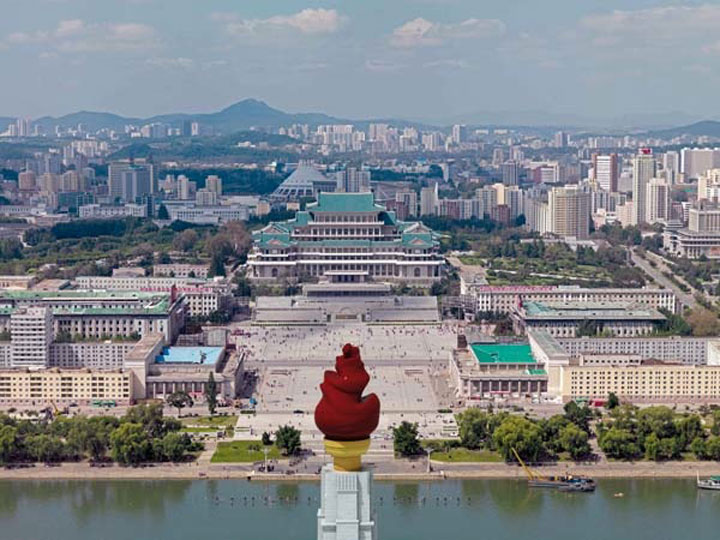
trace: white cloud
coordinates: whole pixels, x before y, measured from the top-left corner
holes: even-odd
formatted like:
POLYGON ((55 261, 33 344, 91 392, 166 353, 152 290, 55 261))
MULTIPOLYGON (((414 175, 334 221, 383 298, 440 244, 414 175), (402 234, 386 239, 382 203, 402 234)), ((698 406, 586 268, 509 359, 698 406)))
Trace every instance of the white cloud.
POLYGON ((79 19, 61 20, 53 31, 17 32, 6 36, 4 43, 11 46, 41 45, 47 49, 52 49, 63 52, 141 51, 147 50, 157 46, 159 41, 155 29, 149 25, 137 23, 97 23, 87 24, 79 19))
POLYGON ((464 60, 460 59, 442 59, 440 60, 430 61, 423 64, 423 68, 442 68, 465 69, 470 65, 464 60))
POLYGON ((506 29, 505 24, 497 19, 482 19, 470 18, 459 23, 451 24, 437 23, 418 17, 394 29, 390 39, 392 46, 401 47, 436 46, 452 40, 477 39, 498 37, 504 34, 506 29))
POLYGON ((153 67, 175 69, 182 69, 187 70, 195 67, 195 63, 192 59, 183 57, 171 58, 156 57, 154 58, 150 58, 145 61, 146 64, 153 67))
POLYGON ((686 39, 695 40, 704 36, 715 36, 720 25, 720 5, 705 4, 696 6, 669 6, 627 11, 618 10, 603 14, 596 14, 585 17, 580 22, 581 29, 590 33, 596 46, 604 47, 634 43, 644 46, 651 46, 652 44, 682 41, 686 39))
POLYGON ((369 59, 365 61, 364 68, 366 71, 375 72, 392 72, 397 71, 405 67, 404 65, 389 61, 385 60, 373 59, 369 59))
POLYGON ((278 15, 263 19, 242 19, 233 14, 223 13, 215 13, 210 17, 214 20, 224 23, 226 32, 232 35, 240 35, 255 34, 272 30, 285 30, 292 29, 306 35, 336 33, 347 19, 334 9, 319 9, 306 8, 294 14, 288 15, 278 15))

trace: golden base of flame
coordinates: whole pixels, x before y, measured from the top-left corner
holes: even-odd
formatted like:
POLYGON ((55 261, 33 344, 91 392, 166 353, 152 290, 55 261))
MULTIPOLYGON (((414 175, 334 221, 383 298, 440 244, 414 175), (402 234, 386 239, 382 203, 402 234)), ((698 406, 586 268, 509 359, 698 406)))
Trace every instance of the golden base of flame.
POLYGON ((333 457, 334 470, 341 472, 353 472, 360 471, 362 467, 361 458, 369 449, 371 440, 369 438, 356 441, 337 441, 328 439, 324 439, 325 451, 333 457))

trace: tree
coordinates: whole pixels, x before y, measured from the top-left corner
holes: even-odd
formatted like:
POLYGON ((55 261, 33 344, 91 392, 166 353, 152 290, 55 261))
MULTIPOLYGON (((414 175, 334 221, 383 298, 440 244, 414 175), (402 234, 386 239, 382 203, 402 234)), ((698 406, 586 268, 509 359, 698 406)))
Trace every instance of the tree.
POLYGON ((640 410, 637 414, 638 425, 637 426, 638 434, 643 437, 653 433, 660 439, 674 437, 677 433, 676 429, 674 412, 669 408, 665 406, 657 406, 653 407, 648 407, 640 410))
POLYGON ((208 272, 208 277, 226 276, 226 273, 223 258, 217 255, 214 255, 211 260, 208 272))
POLYGON ((655 433, 651 433, 645 440, 645 458, 649 460, 657 461, 661 456, 660 445, 660 441, 655 433))
POLYGON ((508 416, 494 432, 493 437, 494 444, 506 461, 512 461, 515 459, 513 451, 513 447, 523 460, 530 461, 537 461, 543 451, 542 433, 540 427, 529 420, 525 418, 517 416, 508 416))
POLYGON ((27 447, 31 456, 38 461, 47 463, 61 461, 64 455, 65 446, 62 440, 58 437, 45 434, 29 436, 26 440, 27 447))
POLYGON ((567 402, 564 407, 565 417, 571 422, 587 433, 590 432, 589 423, 593 415, 592 410, 586 405, 581 407, 575 401, 567 402))
POLYGON ((158 212, 157 216, 159 220, 169 220, 170 218, 169 212, 164 204, 161 204, 158 209, 158 212))
POLYGON ((6 463, 10 461, 17 447, 17 430, 15 427, 8 425, 4 425, 0 427, 0 463, 6 463))
POLYGON ((195 245, 199 239, 198 235, 196 231, 192 229, 186 229, 179 234, 175 236, 172 243, 173 249, 180 251, 187 252, 191 250, 195 245))
POLYGON ((695 439, 704 435, 704 430, 701 418, 695 414, 691 414, 682 418, 676 422, 676 430, 679 435, 681 446, 685 447, 695 439))
POLYGON ((470 449, 475 449, 482 448, 487 442, 492 435, 489 422, 489 415, 478 408, 470 408, 459 414, 457 418, 460 441, 463 446, 470 449))
POLYGON ((269 446, 273 444, 272 441, 271 434, 267 432, 263 432, 261 440, 263 445, 265 446, 269 446))
POLYGON ((608 394, 608 398, 606 403, 605 406, 607 410, 612 410, 619 406, 620 402, 618 397, 615 393, 611 392, 608 394))
POLYGON ((392 429, 393 433, 393 445, 395 453, 405 457, 409 456, 418 455, 421 451, 421 445, 419 440, 417 423, 411 423, 406 421, 402 421, 399 426, 392 429))
POLYGON ((166 434, 161 440, 161 445, 163 456, 167 461, 178 462, 183 460, 186 450, 190 445, 189 435, 175 432, 166 434))
POLYGON ((578 460, 588 456, 592 452, 588 440, 589 438, 588 433, 571 423, 561 429, 558 438, 560 444, 564 450, 568 452, 573 460, 578 460))
POLYGON ((293 427, 288 425, 286 425, 281 427, 276 431, 275 436, 276 441, 275 442, 276 446, 282 451, 283 455, 293 455, 297 454, 301 447, 301 432, 293 427))
POLYGON ((217 384, 215 381, 213 372, 211 371, 208 376, 208 380, 205 386, 204 392, 208 407, 209 412, 211 416, 214 415, 217 407, 217 397, 218 393, 217 384))
POLYGON ((712 436, 707 439, 705 445, 706 455, 706 459, 709 459, 717 461, 720 460, 720 436, 712 436))
POLYGON ((614 427, 612 427, 604 433, 603 433, 599 440, 600 447, 607 457, 619 459, 631 459, 636 457, 640 454, 640 449, 636 443, 634 435, 627 430, 614 427))
POLYGON ((166 399, 167 403, 178 410, 178 417, 180 417, 182 409, 186 407, 192 407, 194 403, 191 397, 184 391, 180 390, 172 393, 166 399))
POLYGON ((697 437, 690 443, 690 451, 694 454, 697 459, 702 460, 707 459, 706 441, 701 437, 697 437))
POLYGON ((687 317, 688 322, 692 328, 693 336, 699 337, 712 336, 717 336, 720 332, 720 322, 717 315, 711 311, 702 307, 698 307, 693 309, 687 317))
POLYGON ((114 460, 122 464, 137 464, 151 459, 152 455, 152 446, 142 425, 134 423, 128 422, 121 425, 113 431, 110 437, 111 449, 112 455, 114 460))

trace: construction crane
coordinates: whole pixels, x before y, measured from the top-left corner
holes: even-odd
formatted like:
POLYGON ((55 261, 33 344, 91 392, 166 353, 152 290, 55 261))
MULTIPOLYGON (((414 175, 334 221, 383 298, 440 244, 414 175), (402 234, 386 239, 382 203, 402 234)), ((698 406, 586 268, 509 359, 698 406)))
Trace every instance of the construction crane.
POLYGON ((537 481, 544 480, 544 477, 538 474, 525 464, 514 447, 510 447, 515 457, 518 461, 524 470, 528 477, 529 481, 537 481))

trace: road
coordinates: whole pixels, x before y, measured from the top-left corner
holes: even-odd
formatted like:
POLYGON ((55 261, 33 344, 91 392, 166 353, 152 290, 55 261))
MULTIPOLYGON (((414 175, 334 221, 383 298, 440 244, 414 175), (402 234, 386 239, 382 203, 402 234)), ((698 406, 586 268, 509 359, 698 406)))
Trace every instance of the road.
POLYGON ((658 284, 673 291, 681 303, 685 306, 692 308, 696 308, 698 305, 692 293, 685 293, 674 283, 664 276, 659 268, 653 268, 647 261, 636 254, 631 249, 630 253, 632 262, 650 276, 658 284))

